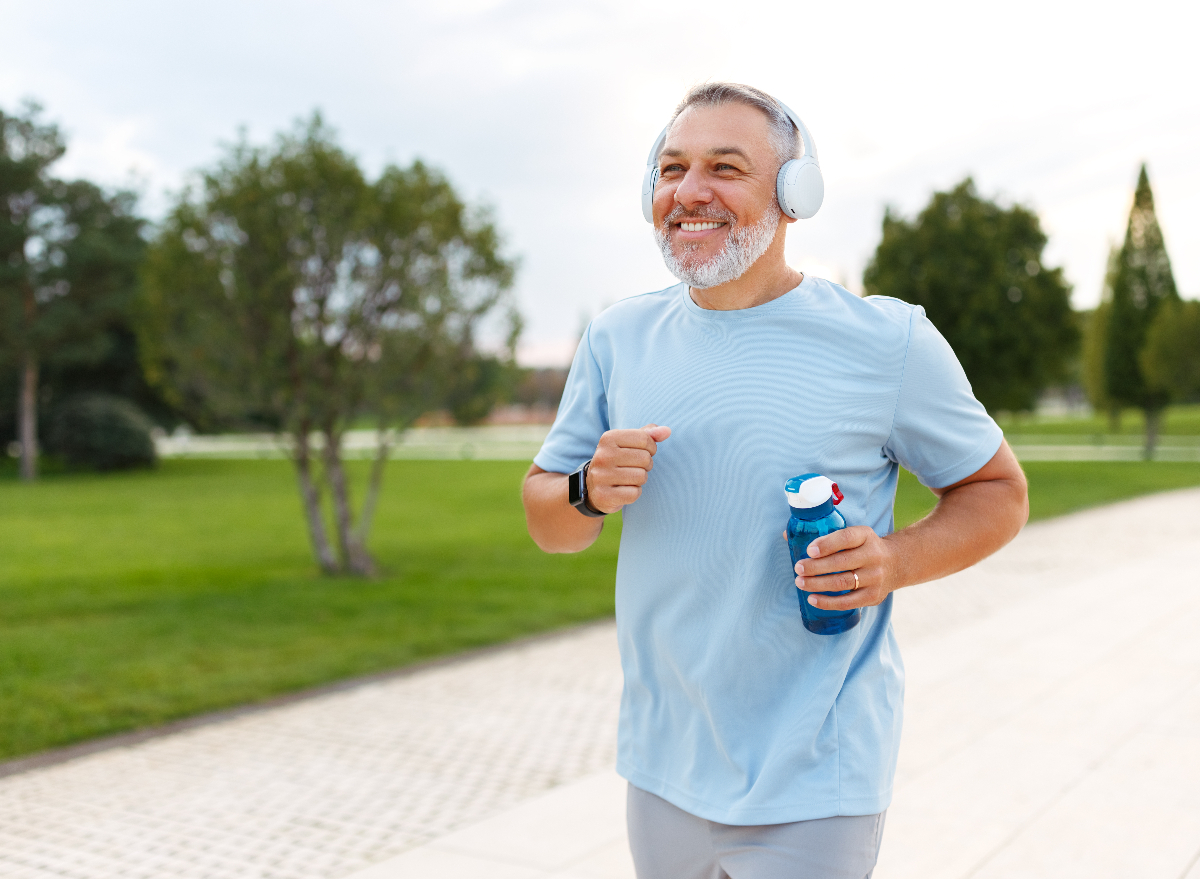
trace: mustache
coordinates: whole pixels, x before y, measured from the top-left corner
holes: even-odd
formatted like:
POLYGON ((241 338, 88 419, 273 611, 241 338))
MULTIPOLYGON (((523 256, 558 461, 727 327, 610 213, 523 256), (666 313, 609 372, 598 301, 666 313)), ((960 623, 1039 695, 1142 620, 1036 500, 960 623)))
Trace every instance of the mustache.
POLYGON ((702 208, 695 210, 687 210, 682 205, 678 205, 664 217, 663 223, 666 227, 679 222, 692 221, 713 221, 726 222, 732 225, 736 220, 736 215, 729 211, 717 208, 702 208))

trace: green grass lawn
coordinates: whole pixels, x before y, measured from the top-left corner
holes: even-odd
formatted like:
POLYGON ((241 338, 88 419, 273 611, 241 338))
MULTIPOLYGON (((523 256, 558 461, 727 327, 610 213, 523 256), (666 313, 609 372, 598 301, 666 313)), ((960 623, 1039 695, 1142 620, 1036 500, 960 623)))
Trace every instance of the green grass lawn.
MULTIPOLYGON (((370 581, 318 577, 313 571, 290 465, 281 461, 174 461, 152 472, 100 475, 54 474, 31 486, 0 478, 0 758, 157 723, 611 614, 619 519, 610 520, 598 545, 577 556, 549 556, 536 549, 525 533, 517 486, 527 465, 518 462, 396 461, 389 472, 371 543, 384 575, 370 581)), ((1035 518, 1151 491, 1200 484, 1200 464, 1138 463, 1037 463, 1027 465, 1035 518)), ((912 522, 931 507, 934 497, 904 473, 897 502, 897 524, 912 522)))
MULTIPOLYGON (((1128 409, 1121 412, 1115 432, 1106 414, 1098 413, 1083 417, 1042 416, 1030 414, 1004 415, 996 419, 1010 440, 1018 440, 1022 434, 1045 436, 1088 436, 1099 440, 1109 437, 1138 437, 1145 434, 1145 419, 1141 410, 1128 409)), ((1162 436, 1200 436, 1200 405, 1173 405, 1165 411, 1160 431, 1162 436)))
POLYGON ((613 610, 612 583, 620 521, 610 522, 597 545, 579 556, 550 556, 539 552, 525 534, 518 487, 527 464, 512 462, 394 462, 379 506, 372 545, 385 575, 367 582, 315 575, 289 463, 280 461, 166 461, 157 472, 96 476, 54 476, 32 486, 0 482, 0 758, 161 721, 603 616, 613 610))

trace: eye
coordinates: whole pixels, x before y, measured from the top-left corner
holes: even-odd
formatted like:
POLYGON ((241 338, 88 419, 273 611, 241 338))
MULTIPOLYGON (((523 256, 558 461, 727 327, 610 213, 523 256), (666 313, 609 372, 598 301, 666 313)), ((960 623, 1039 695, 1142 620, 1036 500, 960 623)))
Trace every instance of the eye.
POLYGON ((681 164, 673 163, 662 167, 660 171, 660 175, 671 173, 681 172, 683 169, 681 164))
POLYGON ((719 172, 734 171, 739 170, 734 166, 727 163, 718 163, 714 169, 719 172))

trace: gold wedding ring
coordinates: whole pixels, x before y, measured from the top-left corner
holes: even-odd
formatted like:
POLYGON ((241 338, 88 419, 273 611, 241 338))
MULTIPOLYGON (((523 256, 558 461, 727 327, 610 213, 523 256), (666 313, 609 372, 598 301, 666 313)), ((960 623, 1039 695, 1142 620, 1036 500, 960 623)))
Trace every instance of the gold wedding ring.
POLYGON ((851 572, 854 578, 855 584, 854 588, 855 590, 859 589, 860 585, 859 578, 858 574, 855 572, 851 572))

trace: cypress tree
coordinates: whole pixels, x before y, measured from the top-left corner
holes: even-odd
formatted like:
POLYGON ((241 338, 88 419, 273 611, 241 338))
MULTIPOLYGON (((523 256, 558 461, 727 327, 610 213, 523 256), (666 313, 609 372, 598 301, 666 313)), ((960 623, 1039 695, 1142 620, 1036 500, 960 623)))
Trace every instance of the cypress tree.
POLYGON ((1169 394, 1148 384, 1142 368, 1141 357, 1149 328, 1162 304, 1179 299, 1160 227, 1155 212, 1146 166, 1142 164, 1124 242, 1120 252, 1112 287, 1112 299, 1108 310, 1104 349, 1104 373, 1106 396, 1115 404, 1143 409, 1146 417, 1145 457, 1152 457, 1157 438, 1162 412, 1169 401, 1169 394))

